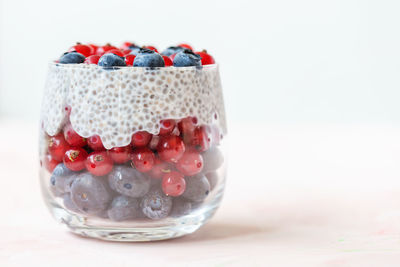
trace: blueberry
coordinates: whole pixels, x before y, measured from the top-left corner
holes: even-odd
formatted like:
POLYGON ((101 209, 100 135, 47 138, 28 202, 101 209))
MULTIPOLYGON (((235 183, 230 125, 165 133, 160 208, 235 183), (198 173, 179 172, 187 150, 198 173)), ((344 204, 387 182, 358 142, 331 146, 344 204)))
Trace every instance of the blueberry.
POLYGON ((210 191, 210 185, 206 177, 202 175, 198 176, 188 177, 185 178, 186 182, 186 188, 182 196, 189 200, 196 202, 200 202, 204 200, 208 195, 210 191))
POLYGON ((159 219, 164 218, 168 216, 171 210, 172 206, 172 198, 168 196, 167 196, 159 189, 152 189, 142 198, 140 206, 141 206, 142 211, 145 216, 151 219, 159 219))
POLYGON ((187 49, 187 48, 180 47, 176 46, 171 46, 169 47, 162 52, 161 54, 169 57, 172 55, 187 49))
POLYGON ((71 186, 76 177, 76 173, 70 170, 62 163, 61 163, 56 166, 56 167, 53 171, 53 172, 50 179, 50 185, 53 191, 54 189, 57 193, 62 194, 67 193, 71 191, 71 186))
POLYGON ((137 46, 133 45, 128 48, 132 51, 129 53, 136 56, 139 52, 141 48, 137 46))
POLYGON ((137 199, 124 196, 118 196, 114 198, 108 211, 108 217, 112 220, 116 221, 120 221, 132 219, 139 217, 140 217, 141 213, 139 205, 139 201, 137 199))
POLYGON ((135 67, 164 67, 165 65, 164 61, 161 55, 152 50, 148 49, 144 49, 142 48, 135 57, 133 65, 135 67))
POLYGON ((212 191, 218 183, 219 177, 217 172, 213 171, 214 172, 210 172, 206 174, 206 177, 209 182, 210 186, 210 190, 212 191))
POLYGON ((62 55, 59 61, 59 63, 64 64, 74 64, 83 63, 85 60, 85 56, 77 52, 69 52, 62 55))
POLYGON ((66 209, 73 212, 78 213, 80 213, 80 210, 78 208, 72 201, 70 194, 64 194, 63 197, 63 202, 66 209))
POLYGON ((173 204, 170 216, 174 217, 178 217, 190 214, 190 213, 192 209, 192 203, 184 198, 179 197, 173 199, 173 204))
POLYGON ((203 173, 207 173, 213 171, 214 171, 221 167, 224 161, 224 158, 222 153, 217 147, 213 147, 202 154, 203 160, 203 173))
POLYGON ((126 66, 126 64, 124 58, 115 54, 111 53, 106 53, 108 54, 104 54, 100 59, 99 58, 98 65, 103 67, 105 68, 108 68, 122 66, 126 66))
POLYGON ((95 177, 89 173, 83 173, 78 175, 76 179, 73 183, 71 189, 71 197, 72 201, 77 207, 81 211, 85 213, 94 215, 98 214, 107 209, 108 205, 112 199, 112 195, 106 184, 103 180, 103 177, 95 177))
POLYGON ((173 61, 173 65, 176 67, 180 67, 193 66, 200 67, 201 65, 201 57, 198 55, 189 50, 184 50, 182 51, 177 53, 173 61))
POLYGON ((116 166, 113 170, 108 176, 108 181, 110 186, 113 190, 118 192, 124 195, 135 198, 144 196, 148 192, 150 188, 151 183, 151 179, 148 178, 144 175, 131 167, 125 166, 116 166))

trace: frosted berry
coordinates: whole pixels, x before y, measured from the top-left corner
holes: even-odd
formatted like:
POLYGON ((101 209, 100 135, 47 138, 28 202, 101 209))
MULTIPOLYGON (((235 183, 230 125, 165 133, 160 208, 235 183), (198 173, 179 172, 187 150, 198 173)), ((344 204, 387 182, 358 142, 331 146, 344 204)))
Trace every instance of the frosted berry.
POLYGON ((173 205, 170 214, 171 217, 178 217, 190 214, 190 213, 192 210, 192 202, 182 197, 177 197, 173 199, 173 205))
POLYGON ((186 186, 186 183, 183 175, 180 173, 176 171, 172 171, 164 174, 162 180, 162 188, 163 192, 167 195, 176 197, 182 195, 185 190, 186 186))
POLYGON ((186 176, 193 176, 201 172, 203 168, 203 159, 201 155, 196 151, 192 149, 186 151, 176 164, 176 168, 183 174, 186 176))
POLYGON ((218 184, 219 176, 217 172, 215 171, 211 172, 210 172, 206 174, 206 177, 209 182, 210 186, 210 190, 213 190, 216 186, 218 184))
POLYGON ((138 67, 164 67, 165 65, 164 61, 161 55, 152 50, 146 49, 140 49, 140 50, 137 54, 134 60, 133 66, 138 67))
POLYGON ((206 173, 217 170, 217 169, 221 167, 224 161, 224 157, 222 153, 217 147, 213 147, 202 154, 203 160, 203 166, 204 164, 203 172, 206 173))
POLYGON ((131 157, 132 161, 132 165, 139 171, 142 172, 146 172, 150 171, 153 167, 155 162, 155 156, 154 154, 149 148, 145 147, 140 147, 133 149, 133 151, 131 157))
POLYGON ((149 133, 145 131, 141 131, 134 133, 132 136, 132 140, 131 144, 135 147, 140 147, 147 146, 150 141, 152 137, 153 136, 149 133))
POLYGON ((89 214, 98 214, 98 213, 106 210, 109 204, 112 200, 112 195, 105 182, 101 177, 95 177, 89 173, 85 172, 77 176, 71 187, 71 197, 72 201, 78 209, 82 212, 89 214))
POLYGON ((105 150, 105 149, 101 140, 100 136, 96 135, 92 136, 87 139, 87 143, 90 148, 96 151, 100 151, 105 150))
POLYGON ((177 67, 195 66, 200 67, 201 65, 201 57, 198 55, 189 50, 184 50, 182 51, 177 53, 174 58, 173 60, 173 64, 176 68, 177 67))
POLYGON ((64 54, 63 54, 59 60, 58 62, 62 64, 79 64, 84 62, 85 58, 86 57, 81 54, 76 52, 68 52, 64 54))
POLYGON ((111 188, 119 193, 127 196, 136 198, 144 196, 148 192, 150 188, 151 182, 152 179, 147 178, 145 175, 136 170, 131 167, 120 165, 116 166, 108 176, 108 181, 111 188))
POLYGON ((67 168, 63 163, 61 163, 56 166, 50 178, 50 186, 54 188, 59 194, 70 193, 72 184, 76 177, 76 173, 67 168))
POLYGON ((206 177, 204 176, 195 176, 193 177, 188 177, 184 180, 186 180, 186 187, 185 192, 181 195, 184 197, 189 200, 196 202, 200 202, 204 200, 209 194, 210 190, 210 185, 206 177))
POLYGON ((87 157, 86 162, 86 169, 92 174, 96 176, 102 176, 106 175, 112 171, 113 167, 113 162, 111 158, 106 151, 97 151, 92 153, 87 157))
POLYGON ((117 55, 113 53, 106 53, 102 56, 101 56, 98 62, 98 65, 105 68, 120 67, 126 66, 125 60, 124 57, 117 55))
POLYGON ((126 146, 124 147, 115 147, 109 150, 109 154, 114 162, 117 164, 122 164, 128 162, 131 158, 132 149, 131 146, 126 146))
POLYGON ((143 214, 147 217, 151 219, 160 219, 164 218, 168 216, 172 208, 172 201, 171 197, 165 195, 161 190, 157 189, 152 189, 143 197, 141 202, 140 204, 143 214))
POLYGON ((157 149, 159 157, 163 160, 167 162, 176 163, 183 155, 185 151, 185 146, 181 138, 177 136, 171 135, 166 135, 168 136, 163 136, 160 141, 157 149))
POLYGON ((69 148, 70 150, 70 146, 66 141, 63 134, 61 133, 57 135, 49 138, 48 145, 48 151, 52 158, 57 161, 60 162, 62 161, 65 153, 69 148))
POLYGON ((84 169, 85 167, 86 158, 88 157, 88 153, 82 148, 72 148, 68 150, 65 153, 63 160, 64 163, 67 168, 73 171, 79 171, 84 169))
POLYGON ((68 144, 69 144, 74 147, 82 147, 86 145, 87 144, 87 140, 81 136, 73 129, 71 124, 67 124, 64 128, 63 130, 64 134, 64 137, 68 144))
POLYGON ((107 212, 109 218, 114 221, 121 221, 133 219, 141 216, 140 204, 138 200, 137 199, 124 196, 121 195, 114 198, 112 202, 110 207, 107 212))
POLYGON ((171 46, 169 47, 162 52, 161 54, 167 56, 167 57, 171 57, 171 55, 175 54, 185 49, 184 47, 176 46, 171 46))

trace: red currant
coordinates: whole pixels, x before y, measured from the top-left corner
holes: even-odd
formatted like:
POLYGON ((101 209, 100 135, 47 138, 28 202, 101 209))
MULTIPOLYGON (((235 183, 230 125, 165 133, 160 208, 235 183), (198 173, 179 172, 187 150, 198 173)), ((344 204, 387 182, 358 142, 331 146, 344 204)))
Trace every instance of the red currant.
POLYGON ((97 65, 100 58, 100 56, 96 55, 92 55, 88 57, 87 57, 84 62, 84 63, 89 64, 95 64, 97 65))
POLYGON ((152 135, 149 133, 145 131, 141 131, 134 133, 132 136, 132 140, 131 144, 135 147, 141 147, 145 146, 150 142, 152 135))
POLYGON ((160 128, 159 135, 164 135, 169 134, 174 130, 175 126, 175 120, 169 119, 171 120, 162 120, 160 123, 160 128))
POLYGON ((104 46, 98 47, 96 51, 96 54, 100 56, 101 56, 106 52, 113 49, 117 49, 116 47, 109 44, 107 44, 104 46))
POLYGON ((161 159, 167 162, 175 163, 181 158, 185 151, 185 146, 182 140, 179 136, 169 135, 161 138, 157 150, 159 155, 161 159))
POLYGON ((132 50, 130 49, 122 49, 121 51, 123 52, 124 56, 126 56, 130 54, 132 50))
POLYGON ((201 56, 201 61, 202 65, 216 64, 215 63, 215 62, 214 58, 210 55, 208 54, 206 50, 204 50, 200 52, 194 52, 197 54, 201 56))
POLYGON ((173 61, 167 56, 162 55, 163 59, 164 59, 165 67, 172 66, 173 66, 173 61))
POLYGON ((88 44, 89 48, 90 46, 92 50, 92 54, 91 52, 92 55, 96 54, 96 52, 98 48, 98 46, 94 44, 88 44))
POLYGON ((55 168, 60 162, 56 160, 49 154, 47 154, 46 156, 45 154, 44 161, 44 166, 51 174, 55 168))
POLYGON ((158 52, 158 50, 153 46, 143 46, 143 48, 149 49, 156 52, 157 54, 158 52))
POLYGON ((210 127, 206 126, 199 126, 201 127, 196 127, 191 138, 191 140, 190 144, 195 147, 198 151, 203 152, 209 149, 211 145, 211 131, 210 127))
POLYGON ((169 56, 169 57, 173 63, 175 57, 177 53, 175 53, 169 56))
POLYGON ((164 193, 168 196, 172 196, 176 197, 182 195, 184 192, 186 188, 186 183, 184 177, 181 173, 174 171, 172 171, 172 172, 164 174, 162 180, 162 189, 164 193))
POLYGON ((64 156, 63 161, 66 167, 73 171, 80 171, 84 169, 85 167, 85 163, 88 156, 88 153, 82 148, 72 148, 66 151, 64 156))
POLYGON ((92 48, 90 46, 81 44, 82 43, 77 43, 76 45, 71 47, 69 50, 69 52, 75 51, 87 57, 91 55, 92 55, 92 48))
POLYGON ((131 46, 135 44, 131 42, 125 42, 121 45, 120 49, 124 50, 129 49, 130 45, 131 46))
POLYGON ((57 135, 49 138, 48 149, 49 153, 52 157, 54 159, 57 161, 61 162, 63 159, 65 153, 69 148, 70 150, 70 145, 67 143, 63 135, 61 133, 57 135))
POLYGON ((188 150, 190 151, 186 151, 176 164, 176 168, 183 174, 188 176, 192 176, 197 174, 201 172, 203 168, 203 159, 202 157, 197 151, 193 150, 188 150))
POLYGON ((153 135, 151 140, 148 145, 148 147, 152 150, 157 150, 158 145, 160 140, 160 137, 157 135, 153 135))
POLYGON ((197 124, 197 118, 193 117, 189 117, 182 119, 178 124, 179 129, 182 134, 189 134, 193 132, 197 124))
POLYGON ((71 124, 68 124, 63 128, 65 140, 72 146, 77 147, 82 147, 86 145, 87 143, 87 142, 86 138, 81 137, 73 128, 71 124))
POLYGON ((125 62, 127 66, 133 66, 134 58, 135 60, 135 55, 134 55, 128 54, 130 55, 126 55, 125 58, 125 62))
POLYGON ((112 53, 121 57, 124 57, 124 54, 121 50, 117 49, 110 49, 112 50, 107 50, 104 54, 112 53))
POLYGON ((166 162, 161 161, 160 159, 156 157, 155 162, 153 167, 149 173, 149 176, 153 178, 160 179, 162 178, 164 174, 171 172, 173 169, 173 167, 169 164, 166 162))
POLYGON ((100 136, 96 135, 92 136, 87 139, 88 146, 94 150, 97 151, 105 150, 105 149, 101 140, 100 136))
POLYGON ((96 176, 102 176, 106 175, 112 171, 113 167, 113 162, 111 158, 106 151, 102 151, 98 152, 94 152, 90 154, 87 158, 85 163, 86 167, 87 170, 91 173, 96 176))
POLYGON ((118 164, 122 164, 127 162, 129 161, 131 156, 132 150, 131 146, 127 146, 123 147, 115 147, 109 150, 109 154, 114 162, 118 164))
POLYGON ((189 45, 184 43, 177 45, 180 47, 186 48, 192 50, 194 49, 189 45))
POLYGON ((149 149, 145 147, 140 147, 134 149, 131 156, 132 161, 132 165, 139 171, 142 172, 146 172, 150 171, 153 167, 155 162, 155 156, 153 152, 149 149))

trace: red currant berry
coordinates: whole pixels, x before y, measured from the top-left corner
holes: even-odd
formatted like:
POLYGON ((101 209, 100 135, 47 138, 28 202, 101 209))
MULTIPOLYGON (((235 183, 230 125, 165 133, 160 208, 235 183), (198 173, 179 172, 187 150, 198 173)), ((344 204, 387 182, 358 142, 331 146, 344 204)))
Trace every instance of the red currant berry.
POLYGON ((132 140, 131 144, 135 147, 141 147, 145 146, 150 142, 152 135, 149 133, 145 131, 141 131, 134 133, 132 136, 132 140))
POLYGON ((134 149, 131 156, 132 164, 138 171, 142 172, 146 172, 150 171, 153 167, 155 162, 155 156, 153 152, 149 149, 145 147, 140 147, 134 149))
POLYGON ((64 132, 64 137, 67 142, 72 146, 77 147, 82 147, 86 145, 87 143, 87 142, 86 138, 81 137, 80 135, 76 133, 71 124, 67 124, 64 128, 63 130, 64 132))
POLYGON ((177 53, 175 53, 169 56, 169 57, 173 63, 175 57, 177 53))
POLYGON ((194 52, 197 54, 201 56, 201 61, 202 65, 216 64, 215 63, 215 62, 214 58, 210 55, 208 54, 206 50, 204 50, 200 52, 194 52))
POLYGON ((47 154, 46 156, 45 154, 44 161, 44 166, 51 174, 55 168, 60 162, 56 160, 49 154, 47 154))
POLYGON ((87 57, 84 62, 84 63, 89 64, 95 64, 97 65, 100 58, 100 56, 96 55, 92 55, 88 57, 87 57))
POLYGON ((191 140, 190 144, 195 147, 198 151, 203 152, 209 149, 211 145, 211 131, 210 127, 206 126, 202 126, 200 127, 196 127, 191 138, 191 140))
POLYGON ((122 49, 121 51, 123 52, 124 56, 126 56, 130 54, 132 50, 130 49, 122 49))
POLYGON ((122 164, 127 162, 129 161, 131 156, 132 150, 131 146, 127 146, 123 147, 115 147, 109 150, 109 154, 114 162, 118 164, 122 164))
POLYGON ((153 46, 143 46, 143 48, 149 49, 156 52, 157 54, 158 52, 158 50, 153 46))
POLYGON ((94 152, 90 154, 87 158, 85 163, 86 167, 87 170, 91 173, 96 176, 102 176, 106 175, 112 171, 113 167, 113 162, 111 158, 106 151, 102 151, 98 152, 94 152))
POLYGON ((98 48, 98 46, 94 44, 88 44, 89 48, 90 46, 92 50, 91 55, 97 54, 96 53, 96 52, 98 48))
POLYGON ((165 67, 172 66, 173 66, 173 61, 167 56, 162 55, 165 65, 165 67))
POLYGON ((65 152, 70 149, 70 146, 66 141, 63 135, 61 133, 57 135, 49 138, 48 147, 48 151, 54 160, 61 162, 63 159, 65 152))
POLYGON ((105 150, 105 149, 101 140, 100 136, 96 135, 92 136, 87 139, 87 143, 90 148, 96 151, 98 151, 105 150))
POLYGON ((149 176, 153 178, 160 179, 162 178, 164 174, 171 172, 173 169, 173 167, 169 164, 166 162, 161 161, 160 159, 156 157, 154 166, 153 167, 149 173, 149 176))
POLYGON ((193 132, 197 124, 197 118, 193 117, 188 117, 183 119, 178 123, 178 127, 181 133, 184 134, 188 134, 193 132))
POLYGON ((107 44, 104 46, 98 47, 96 51, 96 54, 100 56, 101 56, 106 52, 113 49, 117 49, 116 47, 109 44, 107 44))
POLYGON ((171 120, 162 120, 160 123, 160 128, 159 135, 164 135, 169 134, 174 130, 175 126, 175 120, 169 119, 171 120))
POLYGON ((67 168, 73 171, 80 171, 84 169, 85 167, 85 163, 88 156, 88 153, 82 148, 72 148, 68 150, 65 153, 63 160, 64 163, 67 168))
POLYGON ((181 158, 185 151, 185 147, 184 143, 180 137, 172 135, 168 135, 161 138, 157 150, 159 155, 161 159, 167 162, 175 163, 181 158))
POLYGON ((186 188, 186 183, 184 177, 181 173, 174 171, 172 171, 172 172, 164 174, 162 180, 162 189, 164 193, 168 196, 172 196, 176 197, 182 195, 184 192, 186 188))
POLYGON ((202 157, 197 151, 193 150, 188 150, 190 151, 186 151, 176 164, 176 168, 183 174, 187 176, 193 176, 201 172, 203 168, 203 159, 202 157))
POLYGON ((125 62, 127 66, 133 66, 134 58, 135 60, 135 55, 134 55, 128 54, 130 55, 126 55, 125 58, 125 62))
POLYGON ((90 46, 81 44, 82 43, 77 43, 76 45, 71 47, 69 50, 69 52, 71 52, 75 51, 87 57, 91 55, 92 55, 92 48, 90 46))
POLYGON ((180 47, 186 48, 192 50, 194 49, 189 45, 184 43, 177 45, 180 47))
POLYGON ((124 50, 129 49, 129 47, 134 45, 134 43, 130 42, 125 42, 121 45, 120 49, 124 50))
POLYGON ((121 57, 124 57, 124 53, 120 50, 118 49, 112 49, 107 51, 103 54, 105 54, 112 53, 121 57))

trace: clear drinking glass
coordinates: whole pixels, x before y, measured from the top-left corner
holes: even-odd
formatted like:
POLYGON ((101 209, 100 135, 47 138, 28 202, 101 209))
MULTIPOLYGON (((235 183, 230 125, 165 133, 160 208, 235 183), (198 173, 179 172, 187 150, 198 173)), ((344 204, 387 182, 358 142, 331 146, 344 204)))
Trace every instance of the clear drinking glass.
POLYGON ((50 63, 42 105, 40 135, 40 180, 44 199, 52 215, 75 233, 85 236, 114 241, 143 241, 173 238, 194 232, 213 216, 221 201, 225 185, 226 161, 224 156, 227 131, 223 98, 218 65, 206 65, 201 68, 191 67, 175 67, 153 68, 125 67, 105 69, 96 65, 82 64, 67 65, 50 63))

